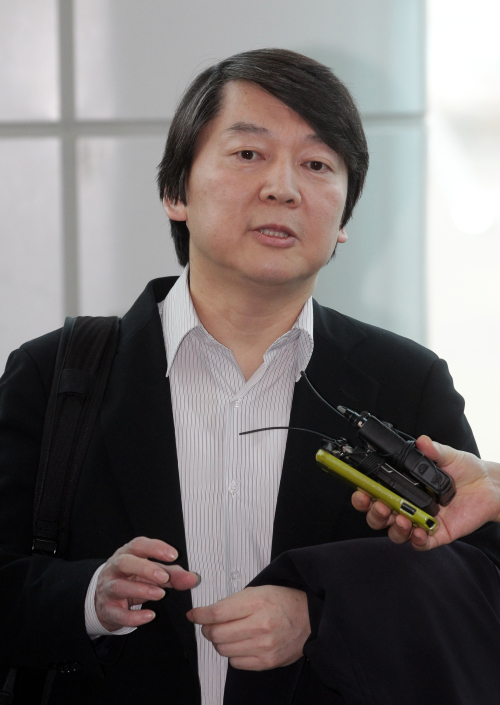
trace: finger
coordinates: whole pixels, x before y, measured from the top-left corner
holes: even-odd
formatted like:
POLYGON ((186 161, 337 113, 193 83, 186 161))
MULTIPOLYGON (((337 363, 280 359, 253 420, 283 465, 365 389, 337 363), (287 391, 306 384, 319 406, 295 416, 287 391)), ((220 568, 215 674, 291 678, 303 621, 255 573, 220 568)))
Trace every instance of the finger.
POLYGON ((170 578, 169 574, 164 566, 132 554, 123 553, 114 557, 111 563, 111 571, 118 577, 126 576, 131 577, 133 576, 162 586, 166 585, 170 578))
POLYGON ((370 496, 363 491, 358 489, 353 494, 351 498, 352 504, 356 510, 366 513, 370 508, 372 501, 370 496))
POLYGON ((455 449, 431 440, 428 436, 423 435, 418 438, 416 442, 417 448, 429 458, 435 462, 441 467, 445 467, 449 465, 459 458, 460 453, 455 449))
POLYGON ((240 670, 247 670, 258 671, 263 670, 261 663, 258 658, 252 657, 233 657, 229 659, 229 662, 233 668, 240 670))
POLYGON ((402 544, 407 542, 410 538, 412 534, 413 526, 410 520, 402 515, 398 515, 392 525, 389 529, 388 534, 389 538, 396 544, 402 544))
POLYGON ((419 528, 415 528, 412 534, 411 539, 411 543, 412 547, 416 550, 421 551, 429 550, 431 547, 431 543, 429 535, 424 530, 419 528))
POLYGON ((201 581, 201 576, 195 572, 187 571, 179 565, 173 565, 168 567, 170 579, 166 586, 178 590, 184 590, 191 589, 198 586, 201 581))
POLYGON ((255 626, 252 626, 250 618, 243 618, 245 619, 235 620, 220 624, 203 624, 201 631, 206 639, 217 645, 241 642, 247 640, 254 638, 256 634, 255 626))
POLYGON ((143 605, 145 601, 144 599, 136 598, 128 598, 128 603, 129 607, 132 606, 143 605))
MULTIPOLYGON (((159 563, 155 561, 150 561, 152 565, 156 566, 155 570, 153 575, 157 574, 157 579, 151 580, 147 578, 141 577, 140 580, 141 582, 152 585, 158 585, 160 578, 164 581, 166 576, 162 574, 165 573, 168 578, 167 583, 161 582, 162 587, 172 587, 169 584, 170 576, 170 572, 176 568, 172 565, 168 565, 165 563, 159 563)), ((138 576, 134 577, 139 580, 138 576)))
POLYGON ((159 587, 149 585, 139 582, 122 579, 110 580, 105 586, 104 590, 106 597, 112 600, 127 599, 132 598, 139 601, 138 604, 151 600, 161 600, 165 595, 165 590, 159 587))
POLYGON ((236 658, 242 664, 244 659, 247 667, 253 666, 253 670, 263 670, 275 667, 279 665, 287 665, 287 662, 283 663, 282 658, 277 654, 270 651, 256 643, 254 639, 250 639, 233 643, 225 644, 214 644, 215 650, 222 656, 229 658, 231 665, 236 658))
POLYGON ((154 612, 150 610, 130 610, 121 608, 117 606, 108 606, 105 611, 103 617, 109 631, 115 631, 123 627, 138 627, 153 620, 156 616, 154 612), (116 625, 114 629, 109 629, 109 625, 116 625))
POLYGON ((125 577, 129 578, 133 578, 139 582, 144 581, 165 587, 170 579, 170 575, 167 572, 166 568, 144 558, 139 558, 129 553, 124 553, 114 557, 108 570, 104 569, 99 577, 98 584, 98 591, 101 584, 112 579, 125 577))
POLYGON ((366 516, 368 525, 373 529, 378 530, 386 528, 394 522, 395 518, 391 509, 381 502, 375 501, 366 516))
POLYGON ((199 624, 217 624, 245 618, 253 613, 251 596, 242 591, 234 594, 217 602, 210 606, 194 608, 187 613, 187 618, 194 623, 199 624))
MULTIPOLYGON (((241 670, 259 671, 268 670, 276 666, 271 662, 265 662, 262 658, 251 656, 240 656, 238 657, 232 657, 228 660, 232 667, 241 670)), ((286 666, 290 664, 282 664, 286 666)))
POLYGON ((227 643, 214 643, 215 650, 222 656, 230 658, 237 657, 253 657, 258 656, 262 651, 262 649, 255 645, 254 640, 244 640, 240 641, 227 643))
POLYGON ((176 549, 170 545, 158 539, 152 539, 142 536, 134 539, 117 551, 117 554, 126 553, 130 553, 139 557, 156 559, 160 561, 172 561, 177 559, 178 553, 176 549))

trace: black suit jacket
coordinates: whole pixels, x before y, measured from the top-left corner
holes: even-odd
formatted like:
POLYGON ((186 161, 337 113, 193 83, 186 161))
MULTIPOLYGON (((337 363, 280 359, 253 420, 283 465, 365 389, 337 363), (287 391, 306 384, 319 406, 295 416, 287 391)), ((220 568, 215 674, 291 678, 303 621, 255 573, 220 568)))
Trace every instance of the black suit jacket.
MULTIPOLYGON (((0 386, 0 588, 4 609, 0 629, 0 660, 21 669, 17 703, 31 702, 47 667, 68 663, 71 673, 57 675, 51 703, 149 702, 155 699, 180 705, 199 701, 194 627, 184 618, 191 605, 190 592, 171 591, 162 602, 149 605, 158 613, 155 620, 126 637, 110 637, 93 644, 85 632, 83 604, 88 584, 96 568, 124 543, 139 535, 162 539, 179 549, 179 562, 188 569, 170 394, 163 337, 157 303, 164 299, 176 278, 153 280, 122 320, 119 345, 99 418, 83 468, 71 516, 69 548, 61 558, 31 556, 33 499, 45 410, 50 390, 60 330, 25 344, 11 356, 0 386)), ((478 451, 463 412, 463 400, 454 389, 446 364, 431 352, 406 339, 349 318, 314 303, 314 352, 307 369, 312 382, 330 402, 371 412, 413 436, 425 433, 444 443, 473 452, 478 451)), ((288 549, 376 535, 366 524, 365 517, 351 508, 349 488, 317 468, 314 458, 318 445, 314 437, 289 431, 276 510, 272 546, 272 559, 288 549)), ((290 424, 353 439, 352 429, 320 403, 301 380, 294 391, 290 424)), ((487 526, 468 539, 500 565, 500 543, 497 526, 487 526)))

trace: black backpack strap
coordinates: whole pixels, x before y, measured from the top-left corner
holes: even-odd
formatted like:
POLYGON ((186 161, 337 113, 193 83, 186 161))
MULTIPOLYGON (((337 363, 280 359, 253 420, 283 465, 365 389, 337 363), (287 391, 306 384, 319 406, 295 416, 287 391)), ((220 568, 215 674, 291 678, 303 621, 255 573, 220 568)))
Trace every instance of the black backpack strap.
POLYGON ((34 526, 33 553, 49 555, 60 555, 67 546, 69 535, 69 522, 72 505, 80 473, 105 390, 118 341, 119 321, 118 317, 68 317, 64 325, 58 350, 54 376, 46 414, 34 503, 34 526))
POLYGON ((17 674, 17 669, 11 668, 8 673, 4 684, 0 693, 0 705, 11 705, 14 701, 14 690, 15 682, 17 674))

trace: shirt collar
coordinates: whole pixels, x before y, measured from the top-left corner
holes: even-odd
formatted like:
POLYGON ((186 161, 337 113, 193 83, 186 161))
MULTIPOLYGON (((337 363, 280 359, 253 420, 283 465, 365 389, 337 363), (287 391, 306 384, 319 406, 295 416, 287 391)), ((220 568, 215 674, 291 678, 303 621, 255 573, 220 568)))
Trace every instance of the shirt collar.
MULTIPOLYGON (((177 352, 184 338, 193 330, 200 329, 209 337, 202 325, 192 302, 189 289, 189 265, 187 265, 163 302, 159 306, 167 357, 167 377, 168 377, 177 352)), ((300 371, 305 369, 312 355, 314 345, 313 322, 313 307, 312 296, 306 302, 292 328, 272 344, 265 355, 271 351, 293 340, 298 339, 296 362, 296 381, 300 380, 300 371)))
POLYGON ((313 301, 311 296, 304 305, 297 319, 292 328, 292 329, 298 329, 302 331, 308 335, 313 343, 313 301))
POLYGON ((188 280, 189 270, 189 265, 187 265, 167 296, 160 310, 167 360, 167 378, 177 352, 184 338, 193 330, 202 326, 191 299, 188 280))
POLYGON ((297 382, 300 380, 300 372, 306 369, 312 355, 314 346, 313 317, 313 302, 312 297, 309 297, 302 309, 298 317, 291 330, 285 336, 291 334, 295 331, 298 331, 298 335, 295 378, 297 382))

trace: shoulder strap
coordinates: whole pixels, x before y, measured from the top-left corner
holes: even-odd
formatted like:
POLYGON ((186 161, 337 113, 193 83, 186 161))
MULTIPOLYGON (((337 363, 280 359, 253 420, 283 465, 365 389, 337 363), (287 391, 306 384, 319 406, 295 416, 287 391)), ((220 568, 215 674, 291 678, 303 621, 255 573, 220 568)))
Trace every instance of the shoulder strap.
POLYGON ((67 317, 64 325, 58 350, 54 376, 46 414, 35 494, 33 521, 34 525, 33 554, 60 555, 67 547, 69 536, 69 522, 72 505, 80 473, 107 383, 118 341, 119 321, 118 317, 67 317))

